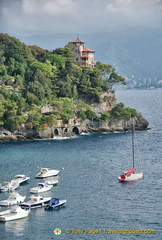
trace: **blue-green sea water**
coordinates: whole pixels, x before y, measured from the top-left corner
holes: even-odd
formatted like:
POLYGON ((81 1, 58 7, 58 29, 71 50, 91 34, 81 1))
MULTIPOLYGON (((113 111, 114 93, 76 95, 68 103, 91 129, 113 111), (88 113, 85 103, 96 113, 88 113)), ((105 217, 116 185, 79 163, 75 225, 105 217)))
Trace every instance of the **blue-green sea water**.
MULTIPOLYGON (((118 183, 117 178, 123 170, 128 170, 132 168, 131 138, 131 133, 98 134, 84 135, 68 139, 57 140, 55 139, 23 142, 6 142, 0 143, 0 182, 12 180, 15 175, 20 174, 24 174, 30 177, 29 183, 21 186, 16 190, 21 194, 25 194, 29 197, 29 189, 33 187, 42 180, 34 178, 39 171, 39 167, 47 167, 60 170, 59 182, 57 187, 53 187, 51 191, 42 194, 42 196, 48 196, 57 197, 67 200, 66 206, 60 209, 52 211, 47 211, 42 208, 33 209, 28 218, 23 219, 0 224, 0 240, 14 240, 18 239, 25 240, 47 240, 51 239, 68 240, 87 240, 91 239, 100 240, 104 239, 117 240, 137 240, 154 239, 158 240, 162 239, 162 198, 161 194, 162 178, 162 167, 161 163, 162 157, 162 91, 158 90, 143 90, 139 91, 116 91, 117 102, 124 102, 126 106, 134 108, 139 112, 149 121, 151 130, 136 133, 136 140, 138 148, 135 152, 136 156, 135 165, 137 171, 143 170, 144 174, 144 178, 139 181, 122 184, 118 183), (155 233, 108 233, 110 230, 155 230, 155 233), (60 228, 62 231, 61 235, 57 236, 53 233, 55 228, 60 228)), ((0 193, 0 200, 8 199, 8 193, 0 193)), ((1 207, 0 211, 6 209, 1 207)))

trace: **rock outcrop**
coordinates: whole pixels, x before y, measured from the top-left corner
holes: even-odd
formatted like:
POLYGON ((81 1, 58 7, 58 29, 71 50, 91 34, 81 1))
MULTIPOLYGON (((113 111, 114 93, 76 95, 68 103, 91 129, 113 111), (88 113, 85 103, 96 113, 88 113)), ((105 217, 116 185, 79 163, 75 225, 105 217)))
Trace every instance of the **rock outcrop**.
POLYGON ((137 114, 136 117, 132 118, 131 120, 117 119, 112 119, 106 122, 100 122, 86 121, 87 131, 87 132, 96 133, 100 133, 104 132, 111 133, 118 131, 116 132, 123 132, 132 131, 132 122, 134 122, 134 127, 135 131, 143 131, 148 129, 148 125, 149 125, 148 121, 140 114, 137 114))
POLYGON ((95 103, 91 104, 92 111, 96 113, 99 117, 101 114, 102 113, 108 111, 110 111, 116 104, 116 98, 114 93, 110 92, 105 92, 101 94, 101 103, 95 103))

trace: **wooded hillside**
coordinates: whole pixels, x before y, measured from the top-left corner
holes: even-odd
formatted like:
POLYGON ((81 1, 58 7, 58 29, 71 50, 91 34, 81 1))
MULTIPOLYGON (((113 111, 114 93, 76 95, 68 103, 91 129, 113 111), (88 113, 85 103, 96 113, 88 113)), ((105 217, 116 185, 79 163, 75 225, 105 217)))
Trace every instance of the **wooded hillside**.
POLYGON ((123 77, 119 76, 111 65, 98 62, 96 63, 95 68, 84 67, 80 67, 76 65, 73 58, 73 54, 70 48, 66 47, 56 49, 50 52, 37 46, 28 46, 17 39, 6 34, 0 34, 0 125, 9 130, 13 131, 17 129, 19 125, 25 123, 28 128, 43 129, 46 124, 51 125, 56 124, 57 120, 61 118, 64 122, 74 116, 81 117, 84 121, 88 116, 95 117, 97 121, 97 117, 92 111, 90 105, 93 102, 99 103, 101 93, 107 91, 112 91, 114 83, 120 83, 125 84, 125 81, 123 77), (40 114, 40 109, 44 104, 48 104, 56 109, 51 113, 45 114, 40 114))

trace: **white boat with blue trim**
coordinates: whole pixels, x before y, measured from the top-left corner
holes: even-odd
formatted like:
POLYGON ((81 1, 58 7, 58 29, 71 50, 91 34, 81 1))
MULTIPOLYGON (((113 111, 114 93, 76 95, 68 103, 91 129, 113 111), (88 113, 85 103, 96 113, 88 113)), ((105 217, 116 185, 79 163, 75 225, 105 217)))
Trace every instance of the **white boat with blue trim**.
POLYGON ((49 203, 52 198, 53 197, 45 197, 45 198, 41 196, 37 196, 33 195, 29 197, 28 201, 20 204, 21 207, 24 208, 34 208, 41 207, 48 203, 49 203))
POLYGON ((24 175, 16 175, 15 177, 11 182, 15 183, 19 183, 19 185, 26 183, 26 182, 31 178, 24 175))

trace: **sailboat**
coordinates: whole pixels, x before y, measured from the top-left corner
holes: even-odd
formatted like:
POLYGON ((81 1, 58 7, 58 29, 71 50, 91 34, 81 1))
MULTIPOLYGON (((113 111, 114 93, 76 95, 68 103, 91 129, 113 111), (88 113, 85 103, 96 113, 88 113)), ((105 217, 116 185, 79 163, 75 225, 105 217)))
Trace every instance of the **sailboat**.
POLYGON ((123 171, 122 173, 118 178, 119 182, 123 182, 134 181, 141 179, 142 179, 143 175, 143 173, 142 172, 138 173, 135 173, 135 165, 134 167, 135 163, 134 150, 134 121, 132 124, 132 149, 133 163, 133 167, 132 169, 127 171, 123 171))

